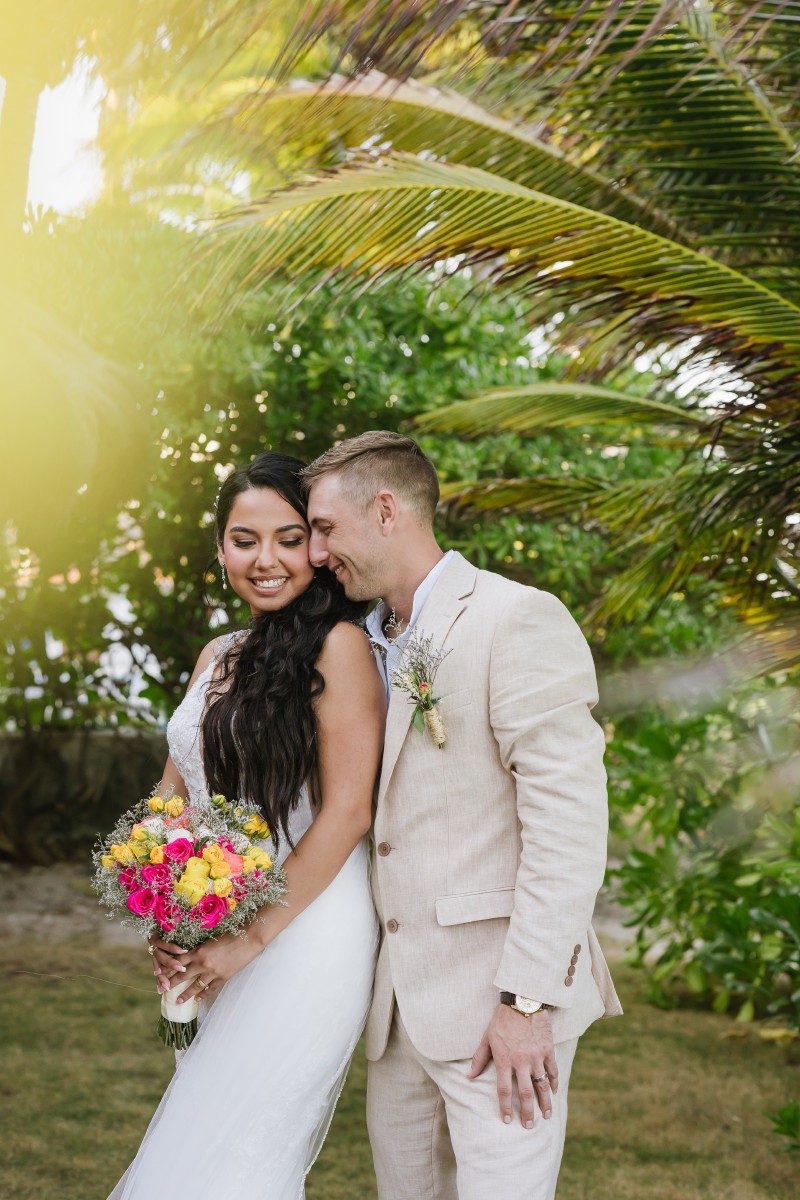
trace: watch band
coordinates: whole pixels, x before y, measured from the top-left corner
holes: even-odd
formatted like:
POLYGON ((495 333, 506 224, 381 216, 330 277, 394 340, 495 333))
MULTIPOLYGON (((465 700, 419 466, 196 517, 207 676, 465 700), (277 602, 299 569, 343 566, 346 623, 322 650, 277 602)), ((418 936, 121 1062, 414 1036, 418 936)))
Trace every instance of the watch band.
POLYGON ((552 1010, 553 1006, 507 991, 500 991, 500 1002, 505 1005, 511 1007, 525 1016, 531 1016, 540 1011, 547 1011, 552 1010))

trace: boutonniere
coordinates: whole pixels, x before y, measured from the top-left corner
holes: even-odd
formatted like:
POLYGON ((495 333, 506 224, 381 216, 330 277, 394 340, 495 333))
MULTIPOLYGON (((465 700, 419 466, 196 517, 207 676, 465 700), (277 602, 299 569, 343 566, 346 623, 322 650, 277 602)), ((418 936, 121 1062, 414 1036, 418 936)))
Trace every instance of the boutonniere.
POLYGON ((415 728, 421 732, 427 730, 439 749, 443 748, 446 740, 446 733, 442 719, 438 710, 439 700, 433 693, 434 680, 441 663, 450 651, 432 648, 433 636, 426 638, 413 632, 402 650, 399 661, 392 673, 392 685, 408 694, 409 701, 415 705, 412 721, 415 728))

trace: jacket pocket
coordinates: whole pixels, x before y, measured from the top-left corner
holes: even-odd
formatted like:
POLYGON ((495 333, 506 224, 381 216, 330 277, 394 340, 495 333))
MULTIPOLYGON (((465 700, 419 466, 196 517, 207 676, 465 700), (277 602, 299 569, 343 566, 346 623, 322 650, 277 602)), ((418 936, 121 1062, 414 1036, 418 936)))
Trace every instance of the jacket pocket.
POLYGON ((442 717, 446 720, 448 715, 458 710, 471 704, 473 698, 471 688, 463 688, 440 697, 442 717))
POLYGON ((448 926, 494 918, 507 918, 513 913, 516 889, 512 887, 437 897, 435 903, 437 923, 442 926, 448 926))

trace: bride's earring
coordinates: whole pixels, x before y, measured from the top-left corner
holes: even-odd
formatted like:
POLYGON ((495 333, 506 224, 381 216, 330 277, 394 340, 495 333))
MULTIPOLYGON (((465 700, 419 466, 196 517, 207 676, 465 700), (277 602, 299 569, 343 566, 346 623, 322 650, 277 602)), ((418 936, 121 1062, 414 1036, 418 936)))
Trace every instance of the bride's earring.
POLYGON ((223 562, 221 565, 221 569, 222 585, 223 589, 227 589, 228 585, 225 566, 223 562))

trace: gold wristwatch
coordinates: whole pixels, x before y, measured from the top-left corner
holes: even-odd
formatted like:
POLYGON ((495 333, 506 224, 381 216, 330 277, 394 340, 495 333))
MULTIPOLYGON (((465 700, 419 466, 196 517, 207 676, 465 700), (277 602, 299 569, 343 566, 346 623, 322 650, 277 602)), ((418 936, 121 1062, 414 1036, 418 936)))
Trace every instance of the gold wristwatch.
POLYGON ((546 1010, 551 1010, 553 1006, 521 995, 505 991, 501 991, 500 996, 500 1002, 509 1006, 526 1017, 531 1016, 538 1012, 546 1010))

